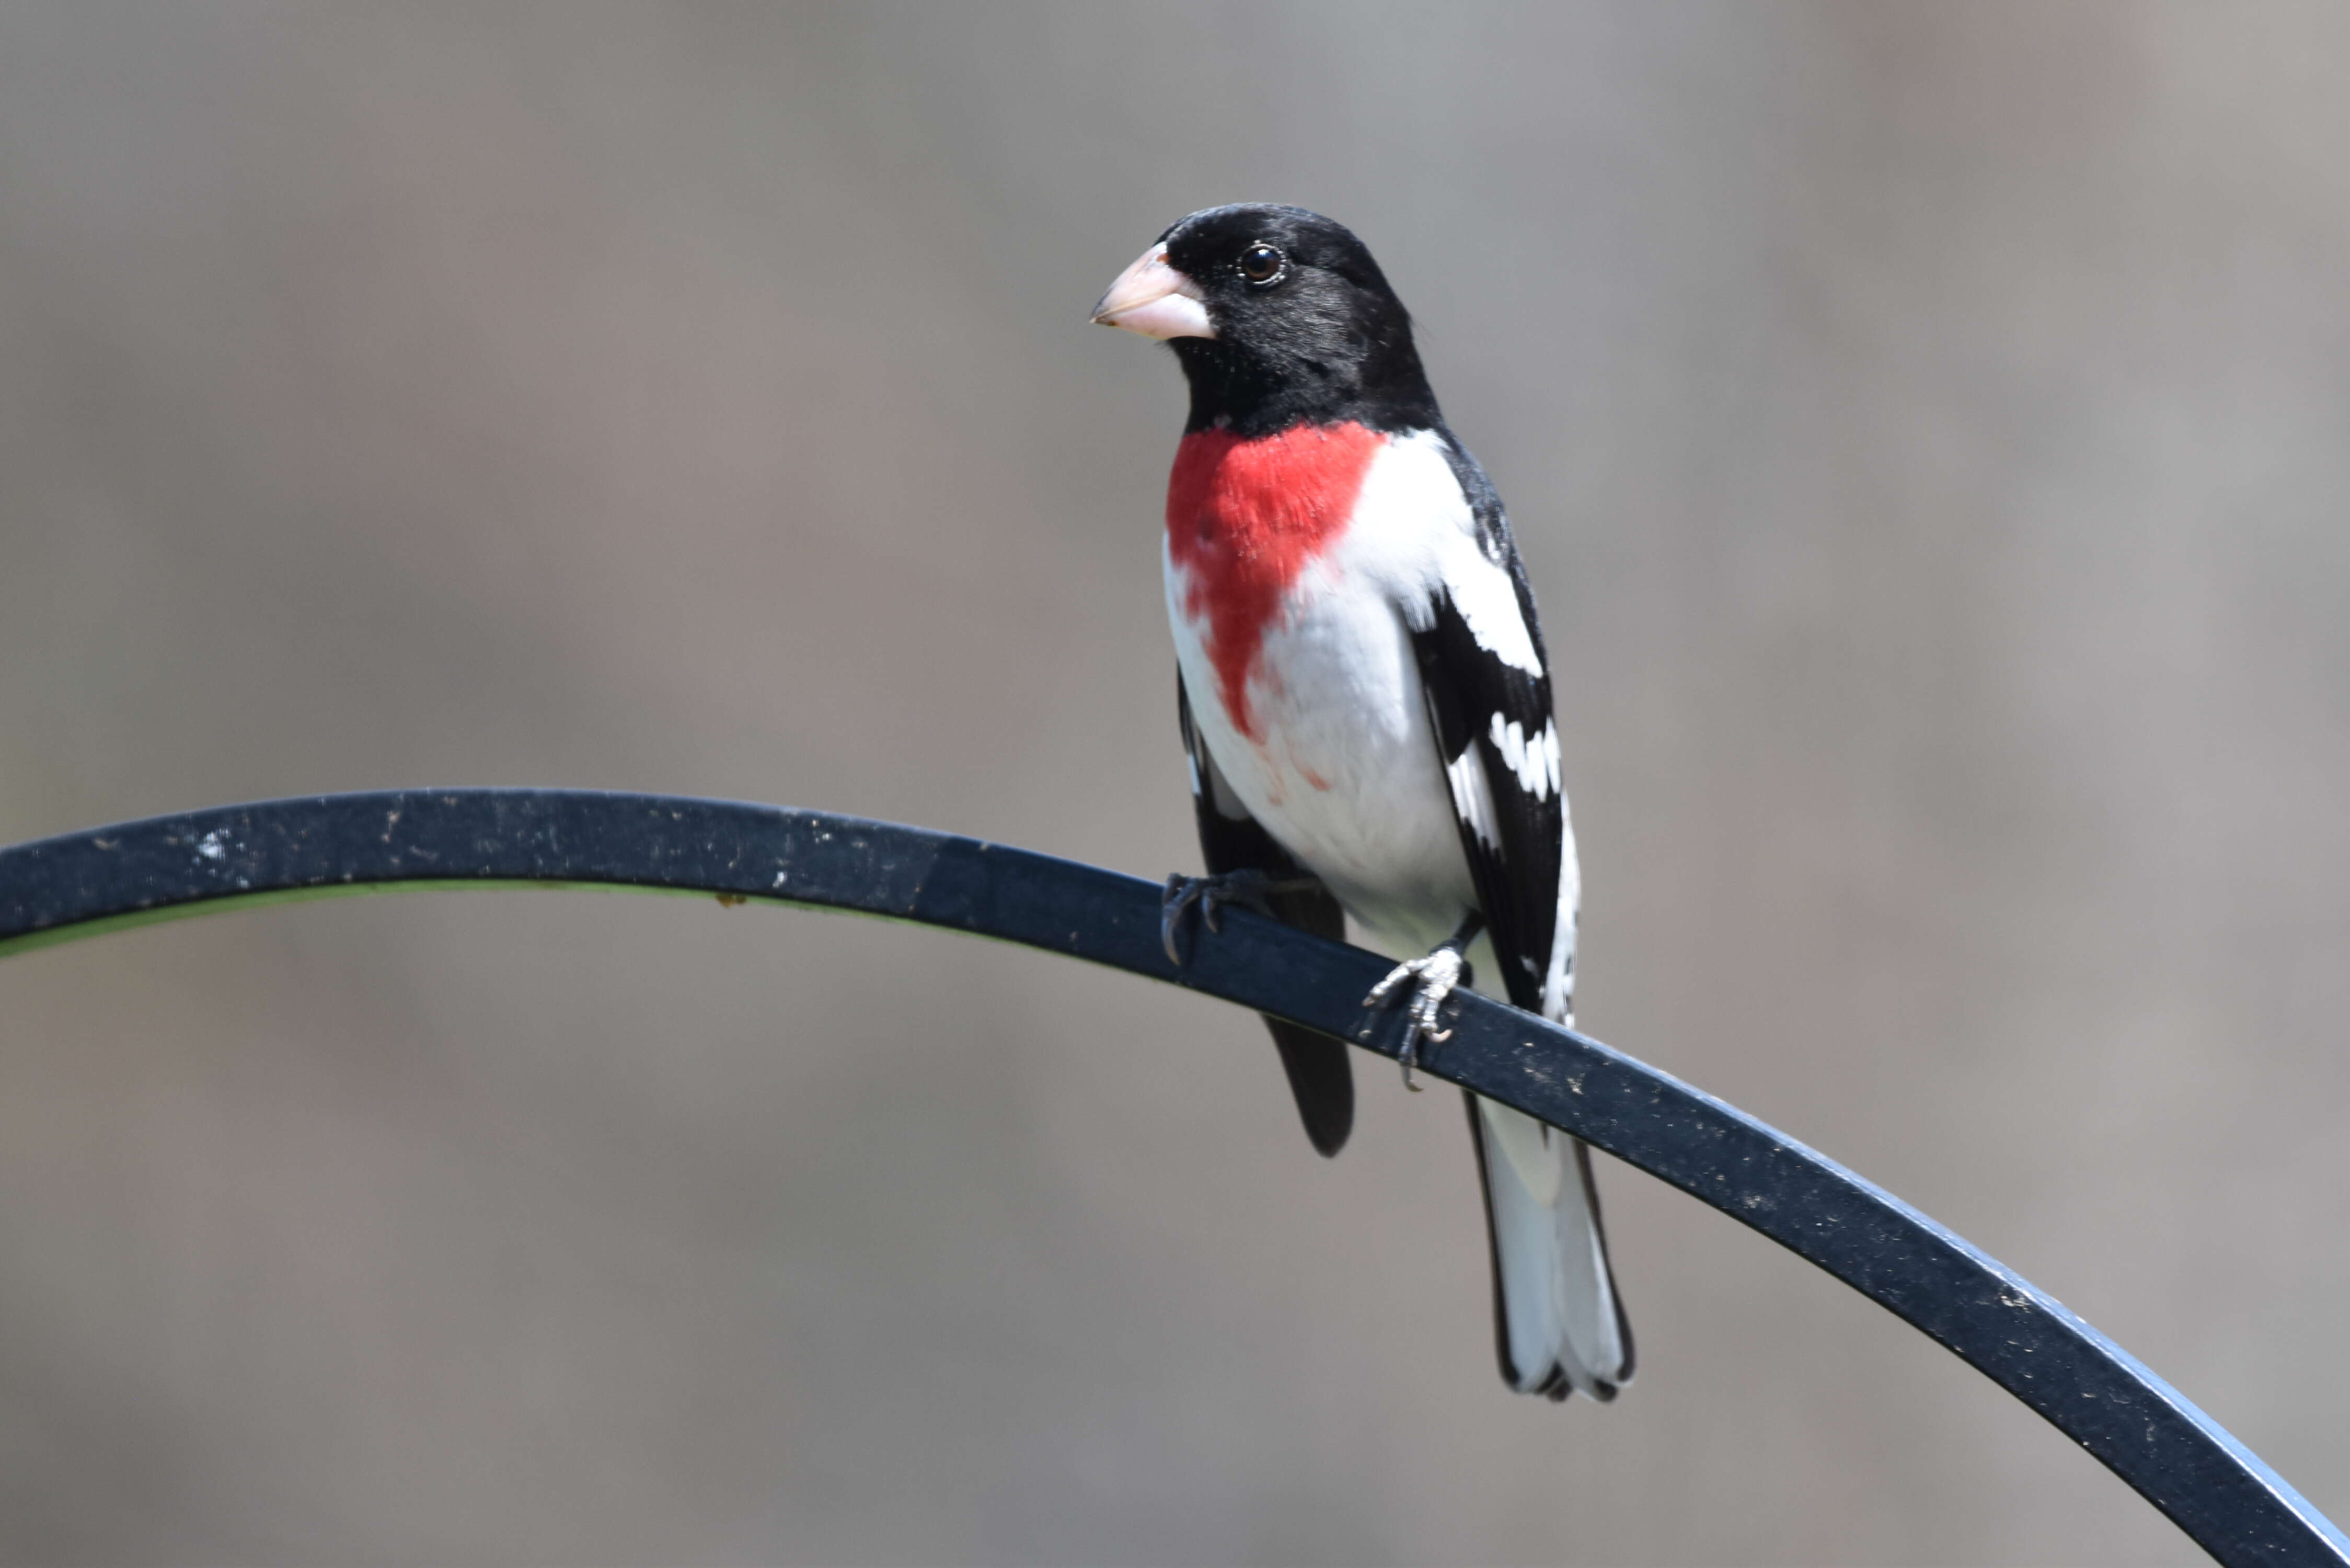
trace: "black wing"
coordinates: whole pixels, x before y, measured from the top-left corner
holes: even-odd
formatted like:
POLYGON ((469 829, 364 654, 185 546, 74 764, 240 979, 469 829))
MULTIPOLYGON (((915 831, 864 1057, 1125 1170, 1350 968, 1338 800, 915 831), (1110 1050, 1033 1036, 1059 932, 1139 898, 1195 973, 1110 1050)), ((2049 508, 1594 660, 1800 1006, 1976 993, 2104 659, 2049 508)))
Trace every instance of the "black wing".
MULTIPOLYGON (((1179 671, 1179 718, 1190 767, 1198 828, 1206 869, 1212 875, 1254 868, 1279 881, 1310 876, 1249 814, 1219 771, 1199 734, 1179 671)), ((1332 1037, 1266 1016, 1310 1142, 1324 1156, 1333 1156, 1343 1147, 1351 1130, 1355 1097, 1347 1045, 1332 1037)), ((1345 940, 1344 912, 1335 897, 1318 885, 1309 890, 1275 893, 1269 899, 1275 917, 1318 936, 1345 940)))
MULTIPOLYGON (((1559 1022, 1571 1018, 1577 877, 1560 773, 1547 662, 1531 591, 1498 498, 1479 466, 1447 431, 1438 432, 1471 509, 1477 546, 1424 603, 1405 606, 1429 709, 1476 888, 1512 1003, 1559 1022)), ((1633 1341, 1607 1263, 1604 1225, 1586 1145, 1568 1138, 1574 1167, 1563 1172, 1547 1239, 1528 1230, 1530 1193, 1512 1172, 1513 1159, 1488 1150, 1488 1129, 1507 1136, 1509 1121, 1528 1119, 1467 1096, 1486 1201, 1498 1354, 1503 1378, 1515 1387, 1561 1400, 1572 1386, 1607 1400, 1634 1370, 1633 1341), (1511 1275, 1524 1288, 1530 1268, 1547 1279, 1555 1313, 1585 1320, 1551 1346, 1547 1366, 1517 1365, 1508 1309, 1511 1275), (1597 1248, 1597 1293, 1564 1294, 1560 1262, 1573 1249, 1597 1248), (1594 1325, 1600 1312, 1612 1315, 1615 1346, 1610 1356, 1594 1325)))
MULTIPOLYGON (((1482 470, 1448 433, 1444 449, 1471 507, 1482 566, 1501 575, 1523 629, 1523 639, 1494 638, 1490 607, 1482 639, 1447 586, 1408 611, 1415 653, 1454 804, 1462 843, 1512 1003, 1540 1015, 1561 1019, 1571 1010, 1574 910, 1560 909, 1561 877, 1567 876, 1565 807, 1546 659, 1532 594, 1498 498, 1482 470), (1529 647, 1534 670, 1523 668, 1529 647)), ((1479 599, 1486 607, 1505 603, 1497 579, 1479 599)))

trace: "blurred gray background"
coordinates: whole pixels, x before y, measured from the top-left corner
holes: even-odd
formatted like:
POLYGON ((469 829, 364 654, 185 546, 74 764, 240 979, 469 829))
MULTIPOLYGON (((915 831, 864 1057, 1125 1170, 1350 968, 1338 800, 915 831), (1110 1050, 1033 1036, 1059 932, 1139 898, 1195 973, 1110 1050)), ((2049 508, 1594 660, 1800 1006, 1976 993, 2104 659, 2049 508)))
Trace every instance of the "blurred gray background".
MULTIPOLYGON (((1419 313, 1436 385, 1510 501, 1547 619, 1587 881, 1585 1026, 1776 1122, 1953 1224, 2141 1355, 2337 1516, 2350 1516, 2350 12, 2335 5, 1612 5, 1377 9, 1268 1, 1246 5, 9 5, 0 11, 0 841, 238 798, 423 783, 608 786, 769 799, 920 822, 1156 874, 1193 866, 1155 541, 1182 394, 1164 352, 1083 323, 1098 288, 1176 215, 1233 198, 1301 202, 1355 224, 1419 313)), ((1459 1104, 1366 1064, 1362 1125, 1337 1163, 1309 1152, 1255 1022, 1209 1002, 1033 954, 860 921, 645 899, 484 893, 276 909, 15 958, 0 972, 0 1559, 25 1563, 2113 1563, 2197 1561, 2158 1515, 2035 1418, 1908 1329, 1724 1219, 1616 1165, 1602 1173, 1643 1371, 1614 1408, 1511 1398, 1492 1372, 1479 1207, 1459 1104)))

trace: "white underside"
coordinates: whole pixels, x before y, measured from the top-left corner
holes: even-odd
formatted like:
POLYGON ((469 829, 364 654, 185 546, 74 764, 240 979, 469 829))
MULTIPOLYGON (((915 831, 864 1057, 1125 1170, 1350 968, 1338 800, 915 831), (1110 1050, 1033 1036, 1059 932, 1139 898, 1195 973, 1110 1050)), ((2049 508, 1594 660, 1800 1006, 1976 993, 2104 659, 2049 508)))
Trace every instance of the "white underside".
POLYGON ((1388 444, 1374 459, 1353 521, 1331 549, 1305 568, 1265 636, 1247 689, 1255 738, 1242 735, 1224 707, 1219 680, 1203 639, 1207 628, 1186 615, 1184 576, 1169 554, 1165 561, 1170 617, 1179 659, 1202 739, 1250 814, 1330 887, 1353 919, 1378 941, 1416 956, 1451 934, 1476 901, 1401 605, 1424 598, 1452 555, 1501 576, 1477 554, 1457 483, 1433 446, 1413 441, 1388 444), (1449 529, 1430 529, 1429 519, 1460 514, 1459 549, 1445 549, 1449 529))
MULTIPOLYGON (((1339 898, 1364 944, 1399 960, 1421 955, 1453 934, 1477 901, 1451 791, 1430 721, 1403 607, 1428 602, 1433 584, 1444 584, 1486 648, 1531 669, 1535 656, 1507 574, 1482 555, 1466 500, 1431 435, 1394 440, 1375 456, 1352 522, 1332 548, 1303 573, 1265 638, 1247 689, 1254 736, 1243 735, 1226 711, 1201 623, 1185 612, 1186 583, 1170 553, 1165 559, 1168 602, 1178 657, 1203 743, 1248 812, 1339 898)), ((1481 1098, 1488 1179, 1514 1380, 1531 1390, 1558 1364, 1580 1388, 1618 1381, 1626 1355, 1596 1225, 1569 1138, 1521 1114, 1481 1098)), ((1551 955, 1555 979, 1571 954, 1577 882, 1571 832, 1563 846, 1559 952, 1551 955)), ((1491 940, 1481 936, 1470 950, 1477 989, 1505 996, 1491 940)), ((1549 986, 1557 1021, 1571 1022, 1564 983, 1549 986)))

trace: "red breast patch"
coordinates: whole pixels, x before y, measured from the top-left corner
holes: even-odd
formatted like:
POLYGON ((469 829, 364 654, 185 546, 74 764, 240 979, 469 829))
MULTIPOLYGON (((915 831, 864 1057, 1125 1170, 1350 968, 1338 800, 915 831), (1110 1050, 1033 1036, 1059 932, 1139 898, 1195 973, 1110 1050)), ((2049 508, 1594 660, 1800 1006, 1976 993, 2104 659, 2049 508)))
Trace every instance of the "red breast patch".
POLYGON ((1223 709, 1242 735, 1260 740, 1249 706, 1247 683, 1284 597, 1305 566, 1337 539, 1352 516, 1367 470, 1385 437, 1357 423, 1302 427, 1245 440, 1222 431, 1198 431, 1182 438, 1170 478, 1166 516, 1170 559, 1184 572, 1186 616, 1201 628, 1202 642, 1216 670, 1223 709))

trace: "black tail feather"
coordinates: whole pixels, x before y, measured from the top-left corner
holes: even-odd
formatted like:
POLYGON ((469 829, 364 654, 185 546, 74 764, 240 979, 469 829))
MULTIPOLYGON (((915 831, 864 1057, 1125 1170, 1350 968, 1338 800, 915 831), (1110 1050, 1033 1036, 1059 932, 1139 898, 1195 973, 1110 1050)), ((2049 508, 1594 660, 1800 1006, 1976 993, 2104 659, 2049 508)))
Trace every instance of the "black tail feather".
POLYGON ((1337 1154, 1350 1136, 1354 1109, 1354 1090, 1347 1046, 1337 1039, 1269 1017, 1264 1019, 1278 1050, 1307 1137, 1316 1151, 1327 1158, 1337 1154))

